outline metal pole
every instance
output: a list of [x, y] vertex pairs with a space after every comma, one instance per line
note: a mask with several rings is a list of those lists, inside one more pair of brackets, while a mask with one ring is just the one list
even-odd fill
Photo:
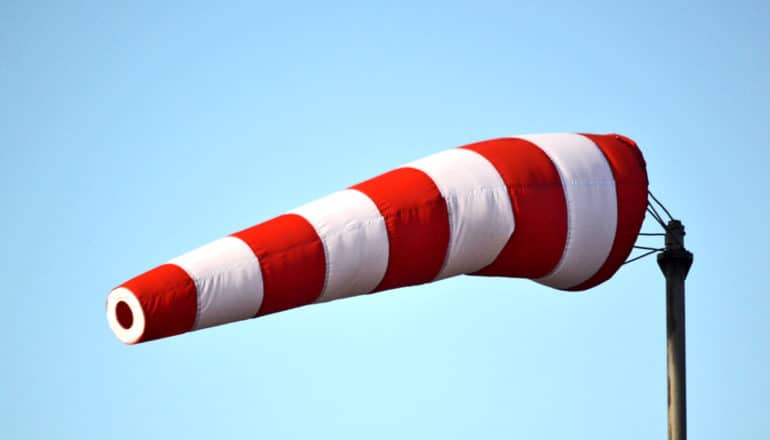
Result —
[[666, 283], [667, 341], [668, 410], [668, 440], [686, 440], [686, 361], [685, 338], [685, 281], [693, 260], [693, 254], [684, 248], [684, 227], [679, 220], [671, 220], [666, 227], [665, 246], [664, 251], [658, 255], [658, 264], [665, 277]]

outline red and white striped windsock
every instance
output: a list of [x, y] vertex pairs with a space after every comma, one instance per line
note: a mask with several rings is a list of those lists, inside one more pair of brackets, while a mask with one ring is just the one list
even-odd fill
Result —
[[128, 281], [111, 291], [107, 299], [107, 316], [111, 329], [121, 341], [132, 344], [259, 316], [309, 304], [410, 285], [425, 283], [460, 274], [529, 278], [561, 290], [584, 290], [609, 279], [630, 253], [644, 217], [647, 201], [647, 176], [643, 156], [633, 141], [620, 135], [544, 134], [490, 140], [437, 153], [320, 199], [265, 222], [213, 242], [174, 259]]

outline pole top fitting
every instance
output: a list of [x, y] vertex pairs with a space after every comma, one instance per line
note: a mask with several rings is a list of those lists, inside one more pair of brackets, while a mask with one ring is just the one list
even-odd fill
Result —
[[684, 245], [685, 228], [681, 221], [673, 219], [666, 224], [665, 246], [664, 250], [657, 257], [659, 266], [666, 277], [677, 274], [685, 279], [693, 262], [693, 254], [686, 249]]
[[665, 245], [665, 250], [679, 250], [684, 249], [684, 243], [685, 229], [680, 220], [671, 219], [666, 226]]

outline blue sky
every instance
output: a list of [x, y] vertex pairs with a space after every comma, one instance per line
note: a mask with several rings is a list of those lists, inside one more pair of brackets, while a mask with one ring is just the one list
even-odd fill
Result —
[[687, 245], [696, 254], [687, 294], [689, 429], [692, 439], [770, 438], [770, 332], [766, 266], [770, 98], [770, 3], [757, 1], [711, 2], [360, 2], [279, 3], [7, 2], [0, 3], [0, 183], [3, 297], [3, 355], [0, 364], [0, 437], [81, 439], [192, 438], [420, 438], [635, 439], [666, 438], [665, 334], [663, 280], [652, 258], [626, 267], [607, 283], [583, 294], [563, 294], [524, 280], [464, 277], [301, 309], [133, 347], [122, 346], [109, 331], [104, 315], [105, 296], [114, 285], [192, 248], [427, 154], [478, 140], [514, 134], [562, 131], [619, 132], [635, 138], [646, 156], [652, 189], [687, 226]]

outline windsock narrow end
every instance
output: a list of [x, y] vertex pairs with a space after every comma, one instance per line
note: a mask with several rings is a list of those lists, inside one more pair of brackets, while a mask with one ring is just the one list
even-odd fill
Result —
[[144, 333], [146, 321], [143, 310], [139, 301], [134, 294], [128, 289], [124, 287], [115, 288], [108, 296], [106, 309], [107, 319], [110, 327], [113, 332], [120, 341], [126, 344], [133, 344], [138, 343]]

